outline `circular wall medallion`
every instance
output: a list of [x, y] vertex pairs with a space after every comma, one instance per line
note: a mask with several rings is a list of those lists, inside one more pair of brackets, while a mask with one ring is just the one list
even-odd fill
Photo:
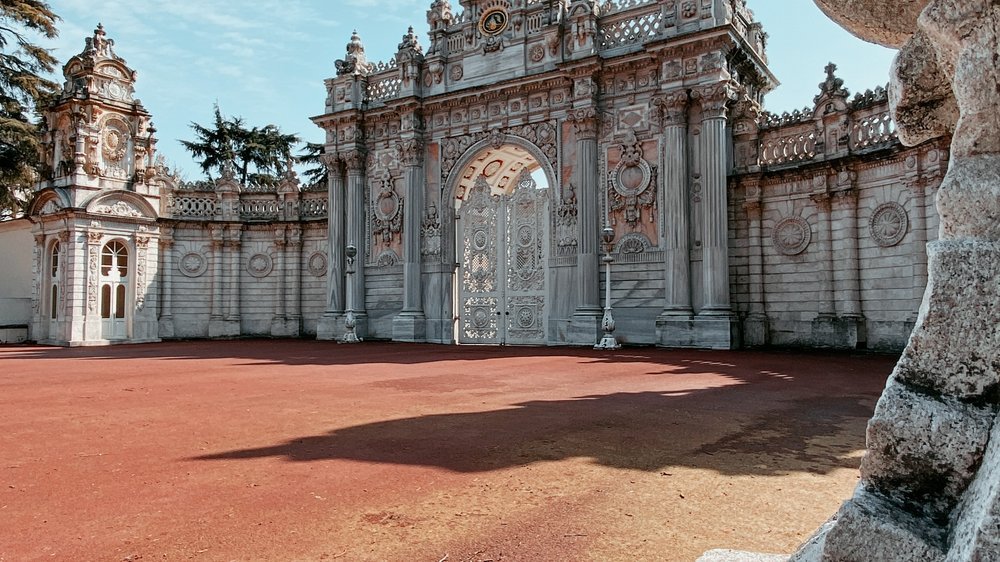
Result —
[[181, 257], [178, 263], [179, 272], [188, 277], [198, 277], [206, 272], [208, 263], [206, 258], [199, 253], [195, 252], [190, 252]]
[[247, 262], [247, 271], [252, 277], [262, 278], [267, 276], [272, 270], [273, 266], [273, 262], [270, 256], [260, 253], [251, 256]]
[[464, 70], [462, 64], [453, 64], [450, 69], [450, 77], [453, 82], [459, 81], [463, 78], [464, 74]]
[[479, 23], [479, 29], [482, 34], [490, 37], [498, 35], [505, 31], [509, 22], [509, 17], [505, 8], [501, 7], [494, 7], [484, 12]]
[[908, 227], [908, 218], [905, 210], [898, 202], [887, 202], [878, 206], [870, 218], [870, 232], [872, 237], [880, 247], [890, 247], [896, 245], [905, 237]]
[[543, 60], [545, 53], [545, 49], [541, 44], [537, 44], [532, 46], [529, 52], [529, 56], [531, 61], [537, 63]]
[[652, 171], [650, 165], [644, 160], [640, 159], [635, 163], [627, 163], [623, 161], [618, 164], [612, 173], [612, 185], [616, 192], [623, 196], [636, 196], [644, 192], [650, 184], [652, 177]]
[[488, 238], [487, 233], [483, 230], [476, 230], [473, 234], [472, 238], [473, 248], [478, 251], [484, 250], [487, 246], [488, 242]]
[[807, 221], [801, 217], [795, 216], [784, 218], [777, 222], [773, 228], [772, 237], [773, 244], [779, 253], [789, 256], [797, 255], [803, 252], [808, 246], [811, 240], [811, 230]]
[[315, 252], [310, 257], [308, 261], [308, 268], [311, 274], [317, 277], [324, 277], [327, 273], [328, 260], [326, 254], [322, 252]]

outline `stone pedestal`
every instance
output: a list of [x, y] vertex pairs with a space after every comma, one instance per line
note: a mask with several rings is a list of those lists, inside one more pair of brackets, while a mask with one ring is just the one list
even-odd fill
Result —
[[854, 349], [864, 346], [865, 339], [865, 321], [863, 316], [857, 315], [838, 317], [834, 315], [821, 315], [812, 321], [812, 345], [819, 348]]
[[345, 332], [344, 321], [345, 323], [345, 315], [341, 312], [326, 312], [320, 318], [317, 324], [316, 340], [336, 340], [342, 338]]
[[392, 325], [392, 338], [395, 341], [412, 342], [422, 342], [426, 341], [426, 317], [421, 313], [415, 313], [403, 312], [393, 318]]

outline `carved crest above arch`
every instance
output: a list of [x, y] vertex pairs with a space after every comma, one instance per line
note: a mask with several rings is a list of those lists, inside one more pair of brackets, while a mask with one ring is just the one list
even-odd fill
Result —
[[157, 218], [157, 214], [155, 210], [144, 198], [131, 192], [123, 191], [111, 191], [97, 196], [86, 205], [87, 213], [133, 219], [146, 219], [153, 220]]

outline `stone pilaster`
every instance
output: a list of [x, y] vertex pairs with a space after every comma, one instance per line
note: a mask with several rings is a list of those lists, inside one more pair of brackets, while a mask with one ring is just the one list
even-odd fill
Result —
[[345, 223], [346, 219], [344, 167], [339, 155], [332, 153], [326, 153], [321, 158], [327, 170], [327, 190], [328, 194], [327, 217], [327, 238], [328, 244], [326, 307], [317, 325], [317, 340], [335, 340], [343, 334], [343, 317], [345, 306], [344, 249], [346, 245], [345, 238]]
[[[223, 264], [225, 260], [225, 254], [224, 231], [223, 227], [211, 227], [212, 274], [211, 279], [212, 293], [210, 315], [210, 325], [214, 326], [223, 320], [223, 310], [222, 306], [223, 296], [223, 289], [225, 282], [223, 275]], [[210, 338], [217, 330], [210, 327]]]
[[160, 286], [161, 290], [159, 324], [159, 337], [164, 338], [174, 338], [173, 303], [174, 241], [174, 228], [163, 225], [160, 229], [160, 237], [159, 242], [162, 265], [160, 273], [161, 282]]
[[285, 337], [286, 305], [286, 295], [288, 291], [285, 272], [286, 266], [286, 242], [285, 238], [286, 230], [284, 225], [275, 226], [275, 237], [274, 241], [275, 255], [273, 269], [276, 280], [274, 294], [272, 298], [274, 308], [271, 326], [271, 335], [275, 337]]
[[749, 195], [743, 207], [747, 215], [748, 225], [747, 256], [748, 260], [748, 289], [749, 295], [748, 312], [744, 324], [743, 343], [748, 346], [761, 346], [769, 344], [769, 326], [765, 306], [763, 263], [762, 222], [762, 204], [760, 196], [759, 186], [755, 186], [753, 190], [755, 197]]
[[865, 347], [867, 340], [866, 322], [862, 309], [860, 279], [860, 257], [858, 239], [860, 228], [858, 213], [858, 193], [853, 185], [853, 174], [845, 172], [840, 174], [840, 190], [833, 195], [832, 221], [837, 227], [834, 231], [843, 233], [833, 240], [833, 253], [840, 266], [834, 269], [834, 289], [839, 326], [842, 333], [841, 346], [849, 348]]
[[302, 328], [301, 291], [302, 251], [303, 246], [302, 237], [302, 228], [296, 225], [288, 227], [286, 234], [287, 243], [286, 248], [287, 253], [286, 260], [286, 284], [287, 291], [285, 296], [286, 302], [287, 335], [294, 337], [300, 336]]
[[600, 336], [600, 320], [603, 314], [600, 304], [600, 282], [598, 238], [600, 234], [598, 184], [598, 146], [597, 139], [599, 120], [595, 108], [589, 107], [575, 110], [569, 116], [574, 125], [576, 134], [576, 160], [578, 215], [578, 243], [576, 288], [578, 304], [571, 321], [568, 338], [571, 343], [581, 345], [594, 345]]
[[700, 164], [704, 211], [702, 223], [702, 305], [696, 320], [698, 339], [695, 343], [700, 347], [723, 348], [734, 348], [739, 346], [739, 334], [736, 320], [731, 308], [729, 278], [727, 179], [728, 172], [727, 161], [728, 148], [727, 123], [728, 105], [735, 97], [735, 92], [729, 82], [721, 82], [694, 89], [692, 95], [701, 105], [702, 112], [701, 135], [702, 148], [700, 152], [702, 160]]
[[929, 181], [923, 177], [907, 178], [905, 185], [911, 192], [911, 242], [912, 278], [913, 282], [912, 297], [914, 302], [913, 309], [912, 322], [916, 321], [917, 312], [922, 301], [928, 280], [927, 247], [928, 238], [927, 231], [926, 190]]
[[424, 314], [422, 294], [422, 267], [421, 236], [424, 208], [424, 144], [419, 138], [409, 138], [400, 142], [398, 148], [401, 162], [404, 168], [405, 193], [404, 197], [403, 254], [404, 289], [403, 310], [393, 320], [393, 339], [400, 341], [424, 341], [426, 337], [426, 319]]

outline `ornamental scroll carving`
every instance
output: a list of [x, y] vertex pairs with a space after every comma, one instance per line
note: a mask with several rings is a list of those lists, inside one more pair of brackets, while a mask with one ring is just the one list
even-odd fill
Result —
[[136, 268], [135, 307], [137, 311], [141, 311], [145, 308], [148, 249], [151, 238], [147, 231], [146, 227], [140, 227], [135, 239], [135, 243], [137, 251]]
[[423, 220], [421, 227], [422, 244], [421, 253], [425, 256], [436, 256], [441, 254], [441, 227], [437, 207], [431, 203]]
[[618, 164], [609, 174], [608, 202], [610, 210], [619, 214], [626, 224], [635, 230], [643, 219], [643, 210], [647, 211], [650, 221], [655, 220], [656, 190], [656, 167], [651, 166], [643, 157], [642, 144], [636, 138], [633, 132], [629, 131], [625, 140], [621, 145], [621, 158]]
[[576, 255], [578, 244], [577, 231], [578, 211], [575, 185], [569, 183], [562, 194], [561, 200], [556, 209], [556, 231], [557, 255], [562, 256]]
[[558, 152], [556, 144], [556, 130], [554, 124], [549, 122], [519, 126], [449, 138], [442, 141], [442, 155], [441, 168], [442, 178], [447, 178], [459, 160], [471, 146], [488, 138], [492, 140], [500, 140], [501, 147], [508, 140], [504, 137], [516, 137], [527, 141], [538, 147], [548, 160], [553, 169], [558, 169]]

